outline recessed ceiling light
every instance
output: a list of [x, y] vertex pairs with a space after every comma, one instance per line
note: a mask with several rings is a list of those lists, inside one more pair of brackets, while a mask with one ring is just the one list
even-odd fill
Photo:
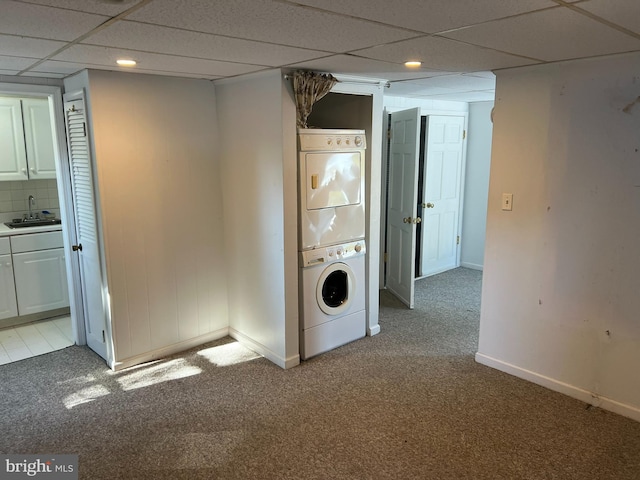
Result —
[[134, 60], [128, 59], [119, 59], [115, 62], [119, 65], [122, 66], [134, 66], [138, 63]]
[[419, 61], [406, 61], [404, 65], [409, 68], [417, 68], [421, 66], [421, 62]]

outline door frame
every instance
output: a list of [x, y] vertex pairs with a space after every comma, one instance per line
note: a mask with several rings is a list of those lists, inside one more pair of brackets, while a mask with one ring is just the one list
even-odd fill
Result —
[[62, 223], [63, 244], [65, 253], [65, 264], [69, 295], [70, 311], [74, 341], [78, 345], [86, 345], [86, 334], [82, 300], [79, 261], [77, 255], [73, 254], [71, 248], [76, 242], [75, 217], [71, 192], [71, 182], [68, 157], [61, 86], [56, 86], [0, 82], [0, 95], [20, 95], [44, 98], [48, 98], [52, 123], [54, 130], [56, 177], [58, 191], [60, 215]]
[[[388, 173], [389, 151], [390, 140], [388, 136], [389, 116], [395, 112], [417, 107], [409, 102], [401, 107], [395, 106], [384, 106], [383, 115], [383, 120], [384, 130], [382, 146], [381, 194], [381, 211], [383, 213], [380, 231], [381, 244], [380, 267], [380, 288], [385, 290], [387, 281], [386, 260], [387, 242], [386, 221], [388, 186]], [[461, 195], [459, 208], [458, 231], [460, 233], [461, 241], [457, 253], [457, 266], [461, 266], [461, 255], [463, 240], [462, 235], [462, 231], [464, 208], [464, 196], [466, 177], [467, 147], [468, 141], [469, 110], [467, 105], [467, 109], [463, 110], [435, 110], [431, 108], [420, 107], [420, 118], [431, 115], [446, 116], [460, 116], [464, 117], [464, 129], [467, 135], [463, 147], [463, 151], [461, 179]], [[414, 276], [416, 280], [424, 277]]]

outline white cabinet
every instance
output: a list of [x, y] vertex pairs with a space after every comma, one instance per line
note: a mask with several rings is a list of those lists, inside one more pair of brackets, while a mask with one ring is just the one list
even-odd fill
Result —
[[15, 283], [15, 297], [17, 301], [17, 314], [21, 316], [68, 307], [69, 305], [68, 287], [66, 275], [64, 251], [62, 247], [62, 236], [61, 231], [10, 236], [13, 265], [13, 275]]
[[3, 319], [17, 316], [18, 312], [15, 291], [14, 277], [12, 267], [12, 260], [11, 255], [0, 255], [0, 319]]
[[27, 172], [26, 151], [22, 118], [22, 111], [20, 98], [0, 97], [0, 180], [26, 180], [28, 177]]
[[15, 290], [14, 278], [12, 266], [12, 260], [10, 252], [10, 244], [8, 238], [0, 238], [0, 320], [6, 318], [14, 317], [18, 314]]
[[0, 97], [0, 180], [55, 179], [55, 158], [53, 137], [48, 100], [37, 98], [26, 98]]
[[22, 99], [22, 108], [29, 179], [56, 179], [54, 146], [48, 99], [42, 99], [30, 98], [28, 99]]
[[19, 315], [26, 315], [61, 308], [69, 307], [68, 289], [64, 263], [64, 248], [59, 248], [25, 253], [13, 254], [15, 285]]

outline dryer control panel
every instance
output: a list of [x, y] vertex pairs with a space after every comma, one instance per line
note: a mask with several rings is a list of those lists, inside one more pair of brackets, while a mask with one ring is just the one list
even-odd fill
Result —
[[362, 150], [366, 149], [366, 138], [364, 130], [315, 129], [299, 129], [298, 134], [300, 151], [331, 151], [354, 150]]
[[334, 262], [366, 254], [366, 247], [364, 239], [360, 240], [326, 247], [321, 247], [306, 251], [300, 252], [300, 267], [304, 268], [316, 265]]

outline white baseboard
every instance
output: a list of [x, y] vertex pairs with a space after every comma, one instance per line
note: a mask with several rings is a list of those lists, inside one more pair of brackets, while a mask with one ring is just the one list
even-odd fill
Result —
[[488, 356], [478, 352], [475, 356], [476, 362], [482, 364], [542, 386], [551, 390], [561, 393], [589, 404], [635, 420], [640, 422], [640, 408], [622, 403], [605, 397], [600, 396], [597, 394], [554, 379], [522, 368]]
[[295, 355], [285, 358], [281, 357], [265, 346], [257, 342], [233, 328], [229, 328], [229, 335], [248, 348], [261, 355], [280, 367], [284, 369], [288, 369], [296, 366], [300, 364], [300, 357], [299, 352]]
[[463, 267], [476, 270], [483, 271], [483, 266], [482, 264], [478, 264], [467, 262], [461, 262], [460, 266]]
[[367, 336], [372, 336], [376, 335], [380, 332], [380, 328], [379, 324], [377, 324], [371, 327], [367, 326]]
[[117, 371], [137, 365], [158, 359], [193, 348], [206, 343], [223, 338], [229, 334], [229, 329], [226, 327], [200, 336], [196, 337], [165, 347], [133, 356], [116, 362], [110, 367], [114, 370]]

